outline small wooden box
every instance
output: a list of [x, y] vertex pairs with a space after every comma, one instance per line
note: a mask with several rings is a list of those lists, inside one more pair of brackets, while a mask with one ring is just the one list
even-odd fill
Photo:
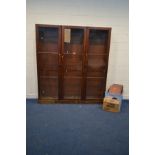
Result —
[[105, 111], [116, 112], [120, 112], [121, 104], [121, 100], [120, 100], [117, 98], [110, 96], [108, 96], [104, 98], [103, 103], [103, 108]]

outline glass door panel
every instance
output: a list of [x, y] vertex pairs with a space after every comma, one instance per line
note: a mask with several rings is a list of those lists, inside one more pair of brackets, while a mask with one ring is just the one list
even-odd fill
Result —
[[51, 98], [55, 99], [58, 98], [58, 78], [56, 77], [40, 77], [40, 84], [39, 89], [40, 87], [39, 92], [41, 94], [39, 94], [41, 98]]
[[89, 29], [88, 32], [88, 41], [87, 60], [87, 75], [86, 94], [86, 98], [89, 99], [97, 99], [102, 98], [104, 91], [105, 87], [105, 83], [107, 64], [107, 49], [108, 35], [108, 31], [106, 30], [93, 29]]
[[38, 47], [37, 49], [42, 52], [53, 52], [57, 53], [58, 51], [58, 46], [59, 36], [59, 32], [58, 28], [52, 27], [39, 27], [38, 34], [39, 32], [39, 39], [38, 37], [39, 42]]
[[87, 89], [86, 93], [87, 99], [98, 99], [103, 98], [103, 94], [105, 91], [105, 78], [101, 78], [97, 77], [93, 78], [95, 77], [87, 77]]
[[64, 99], [81, 99], [81, 77], [76, 77], [78, 76], [73, 77], [72, 75], [72, 77], [68, 76], [64, 76]]
[[88, 59], [87, 70], [87, 76], [90, 77], [88, 76], [93, 77], [101, 77], [105, 76], [107, 65], [107, 57], [104, 55], [88, 55]]
[[90, 29], [89, 32], [89, 41], [88, 54], [96, 55], [100, 54], [98, 55], [102, 54], [100, 55], [107, 53], [107, 49], [108, 35], [108, 31], [106, 30]]
[[38, 67], [39, 81], [39, 85], [40, 91], [39, 89], [40, 96], [41, 98], [48, 97], [54, 98], [58, 98], [58, 72], [59, 60], [60, 42], [60, 27], [56, 27], [40, 25], [37, 28], [37, 55]]
[[74, 28], [70, 27], [68, 28], [64, 28], [64, 40], [63, 59], [63, 76], [64, 74], [63, 81], [64, 99], [80, 99], [81, 97], [81, 93], [82, 81], [81, 83], [82, 77], [82, 72], [83, 56], [84, 50], [83, 52], [84, 44], [84, 29], [78, 28]]

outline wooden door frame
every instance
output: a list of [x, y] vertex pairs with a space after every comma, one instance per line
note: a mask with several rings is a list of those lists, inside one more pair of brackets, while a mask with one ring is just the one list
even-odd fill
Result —
[[[61, 48], [62, 62], [61, 60], [63, 68], [62, 69], [62, 88], [61, 86], [62, 92], [62, 97], [63, 95], [62, 99], [64, 99], [64, 30], [67, 29], [73, 29], [71, 28], [76, 29], [83, 29], [84, 31], [83, 47], [82, 56], [82, 68], [81, 83], [81, 100], [84, 100], [85, 99], [85, 95], [84, 80], [84, 68], [85, 52], [85, 45], [86, 41], [85, 43], [86, 33], [86, 27], [80, 26], [73, 26], [63, 25], [62, 27], [61, 25], [62, 41]], [[67, 98], [66, 100], [68, 100]]]
[[[70, 103], [68, 102], [75, 103], [93, 103], [102, 102], [102, 100], [100, 99], [86, 99], [86, 94], [87, 74], [88, 50], [89, 45], [88, 38], [89, 37], [88, 33], [90, 29], [106, 30], [108, 31], [108, 35], [107, 54], [108, 52], [107, 60], [108, 58], [107, 63], [108, 64], [109, 58], [110, 45], [111, 37], [111, 29], [113, 28], [107, 27], [95, 27], [81, 26], [77, 26], [59, 25], [55, 25], [39, 24], [35, 24], [36, 38], [36, 53], [37, 69], [38, 87], [38, 101], [41, 103]], [[58, 28], [59, 37], [58, 46], [58, 69], [58, 99], [44, 98], [40, 98], [40, 87], [39, 68], [39, 64], [37, 52], [38, 50], [37, 51], [39, 40], [39, 27], [49, 27], [54, 28], [54, 27]], [[63, 45], [64, 39], [64, 29], [66, 28], [75, 28], [84, 29], [84, 41], [83, 45], [82, 64], [82, 72], [81, 91], [81, 99], [64, 99], [63, 83], [64, 71], [63, 67], [64, 63], [63, 59], [64, 53], [64, 43]], [[108, 67], [109, 66], [107, 65], [106, 69], [105, 86], [106, 86], [107, 75]]]
[[59, 25], [53, 25], [39, 24], [35, 24], [36, 38], [36, 54], [37, 70], [38, 86], [38, 97], [40, 100], [40, 81], [39, 68], [39, 64], [40, 62], [38, 60], [38, 52], [39, 36], [39, 29], [40, 27], [51, 28], [58, 28], [58, 34], [59, 32], [58, 38], [59, 36], [58, 41], [58, 98], [56, 99], [59, 99], [61, 95], [61, 88], [60, 90], [61, 86], [61, 81], [60, 83], [61, 79], [61, 76], [59, 67], [61, 66], [60, 61], [61, 44], [61, 26]]
[[[107, 49], [106, 53], [107, 51], [107, 59], [106, 63], [107, 62], [106, 66], [105, 77], [104, 81], [105, 85], [105, 89], [106, 89], [107, 79], [108, 66], [109, 56], [110, 47], [111, 37], [111, 32], [112, 28], [110, 27], [86, 27], [86, 47], [85, 51], [86, 49], [85, 54], [86, 52], [85, 58], [86, 56], [85, 61], [85, 88], [87, 92], [87, 74], [88, 58], [88, 54], [89, 42], [89, 38], [90, 30], [104, 30], [108, 31], [108, 41], [106, 51]], [[85, 98], [86, 100], [90, 100], [92, 99], [86, 99], [86, 91], [85, 94]], [[91, 100], [97, 100], [97, 98], [94, 98]], [[103, 95], [104, 97], [104, 94]]]

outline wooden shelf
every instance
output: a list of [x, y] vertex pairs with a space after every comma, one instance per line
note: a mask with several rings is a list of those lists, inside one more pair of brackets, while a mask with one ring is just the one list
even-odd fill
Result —
[[37, 59], [38, 81], [38, 86], [39, 102], [42, 103], [95, 103], [101, 103], [104, 92], [106, 88], [106, 79], [107, 75], [108, 60], [110, 41], [111, 28], [103, 28], [72, 26], [40, 25], [36, 25], [36, 37]]

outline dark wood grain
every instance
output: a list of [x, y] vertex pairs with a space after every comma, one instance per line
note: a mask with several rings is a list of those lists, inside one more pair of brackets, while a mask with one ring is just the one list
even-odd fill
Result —
[[40, 85], [39, 96], [42, 97], [49, 97], [57, 99], [58, 97], [58, 80], [57, 76], [53, 77], [48, 77], [44, 78], [40, 77], [39, 79], [40, 81]]
[[105, 91], [105, 78], [103, 77], [87, 77], [87, 84], [86, 91], [87, 89], [86, 94], [86, 98], [89, 99], [102, 99], [103, 97], [103, 95]]
[[[63, 98], [66, 99], [81, 99], [82, 87], [82, 66], [83, 62], [84, 42], [84, 29], [80, 27], [65, 26], [63, 26], [62, 31], [63, 29], [62, 42], [63, 50], [62, 48], [63, 62]], [[71, 35], [70, 34], [71, 39], [70, 43], [66, 43], [64, 39], [65, 35], [64, 33], [65, 29], [70, 29]], [[79, 34], [81, 36], [78, 36], [78, 32]]]
[[36, 40], [37, 60], [37, 70], [38, 76], [38, 93], [39, 97], [50, 97], [58, 99], [59, 77], [59, 61], [60, 43], [60, 34], [61, 27], [55, 26], [40, 25], [36, 25]]
[[61, 44], [62, 38], [62, 30], [60, 25], [59, 27], [59, 33], [58, 31], [59, 35], [59, 40], [58, 45], [59, 49], [58, 54], [58, 99], [61, 99], [63, 96], [62, 92], [63, 94], [61, 87], [62, 89], [63, 84], [62, 83], [62, 62], [61, 58], [62, 46], [62, 42]]
[[[90, 103], [101, 103], [103, 98], [106, 87], [106, 81], [108, 68], [108, 64], [110, 44], [111, 28], [105, 27], [94, 27], [74, 26], [70, 26], [36, 24], [36, 49], [37, 63], [38, 85], [38, 99], [40, 103]], [[70, 29], [71, 35], [70, 42], [64, 42], [64, 36], [65, 38], [64, 29]]]
[[75, 77], [77, 76], [73, 77], [74, 76], [70, 77], [66, 77], [65, 75], [64, 80], [64, 99], [81, 99], [81, 77]]
[[86, 98], [86, 70], [85, 66], [86, 62], [86, 53], [87, 49], [86, 51], [87, 47], [87, 41], [86, 43], [87, 39], [86, 36], [87, 38], [87, 30], [88, 29], [84, 28], [84, 41], [83, 46], [82, 61], [82, 80], [81, 95], [81, 100], [85, 100]]

